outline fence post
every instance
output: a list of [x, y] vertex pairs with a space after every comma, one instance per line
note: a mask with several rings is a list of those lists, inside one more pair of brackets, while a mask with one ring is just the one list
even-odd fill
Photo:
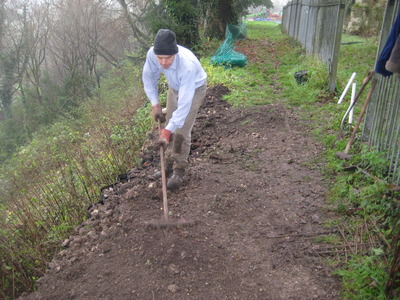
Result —
[[300, 25], [302, 9], [302, 1], [300, 0], [294, 0], [295, 5], [296, 7], [295, 14], [296, 16], [294, 30], [294, 35], [293, 35], [295, 39], [299, 41], [300, 40], [299, 36], [300, 30]]
[[338, 16], [337, 21], [337, 25], [335, 37], [335, 41], [333, 53], [333, 59], [329, 66], [330, 70], [329, 85], [329, 90], [330, 92], [334, 92], [336, 87], [338, 63], [339, 57], [340, 46], [342, 35], [344, 22], [345, 10], [345, 0], [340, 0], [339, 3]]

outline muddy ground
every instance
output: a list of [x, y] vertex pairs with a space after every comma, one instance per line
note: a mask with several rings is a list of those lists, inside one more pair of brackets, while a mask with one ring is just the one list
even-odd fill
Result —
[[326, 183], [322, 177], [318, 158], [323, 149], [311, 136], [309, 126], [291, 110], [278, 103], [272, 105], [235, 109], [220, 98], [230, 91], [222, 85], [209, 88], [194, 128], [190, 166], [184, 186], [178, 192], [167, 192], [172, 222], [182, 218], [193, 222], [192, 226], [167, 228], [146, 227], [145, 222], [159, 219], [163, 216], [162, 206], [161, 180], [152, 177], [159, 168], [159, 154], [144, 147], [142, 166], [129, 171], [126, 178], [120, 176], [120, 182], [102, 191], [105, 204], [95, 204], [90, 211], [90, 218], [76, 229], [76, 233], [63, 243], [64, 248], [51, 263], [47, 274], [39, 280], [37, 292], [22, 296], [20, 300], [45, 299], [141, 299], [219, 299], [341, 299], [340, 283], [318, 250], [322, 245], [315, 239], [331, 232], [323, 223], [334, 217], [333, 211], [326, 202]]

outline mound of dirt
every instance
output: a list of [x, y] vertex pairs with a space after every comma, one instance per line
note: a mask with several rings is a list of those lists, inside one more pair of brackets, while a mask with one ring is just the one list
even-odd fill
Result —
[[49, 299], [236, 299], [340, 299], [340, 283], [315, 250], [315, 237], [330, 233], [322, 224], [333, 216], [325, 200], [325, 184], [319, 172], [320, 166], [315, 162], [322, 149], [308, 133], [309, 129], [292, 111], [279, 104], [239, 109], [235, 109], [220, 98], [230, 90], [223, 86], [208, 88], [207, 95], [199, 113], [193, 132], [193, 143], [190, 158], [190, 166], [184, 186], [175, 192], [168, 192], [169, 207], [172, 222], [182, 218], [196, 222], [191, 227], [151, 228], [144, 225], [146, 221], [159, 219], [163, 216], [162, 205], [161, 180], [152, 177], [159, 168], [159, 156], [148, 147], [143, 151], [142, 166], [129, 171], [117, 184], [102, 190], [102, 201], [89, 208], [90, 218], [75, 229], [75, 234], [63, 243], [63, 249], [53, 260], [46, 275], [38, 281], [38, 291], [20, 297], [20, 300]]

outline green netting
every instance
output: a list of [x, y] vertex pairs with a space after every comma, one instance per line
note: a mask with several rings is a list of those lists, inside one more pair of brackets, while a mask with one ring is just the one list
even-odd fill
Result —
[[238, 40], [245, 39], [247, 35], [247, 30], [246, 23], [241, 23], [240, 25], [236, 25], [228, 24], [226, 30], [225, 37], [226, 39], [229, 35], [229, 33], [232, 33], [232, 36], [234, 40]]
[[246, 37], [246, 27], [244, 22], [240, 26], [232, 25], [228, 24], [226, 30], [226, 37], [224, 41], [211, 58], [211, 63], [228, 67], [238, 66], [241, 67], [245, 66], [247, 62], [246, 56], [238, 52], [234, 51], [235, 47], [234, 40], [243, 39]]

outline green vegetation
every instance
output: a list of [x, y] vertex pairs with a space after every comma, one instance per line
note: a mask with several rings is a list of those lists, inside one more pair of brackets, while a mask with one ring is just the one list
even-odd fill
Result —
[[[386, 178], [387, 165], [381, 153], [358, 142], [353, 145], [351, 161], [343, 161], [336, 158], [335, 153], [343, 150], [352, 128], [348, 125], [345, 129], [345, 138], [338, 140], [337, 135], [342, 117], [346, 109], [345, 105], [337, 105], [337, 100], [353, 72], [357, 72], [356, 83], [361, 82], [369, 70], [373, 68], [377, 41], [357, 38], [361, 43], [343, 45], [341, 51], [336, 94], [328, 93], [327, 67], [313, 57], [307, 57], [297, 42], [282, 33], [279, 25], [267, 22], [248, 22], [248, 39], [238, 43], [237, 52], [256, 47], [245, 68], [225, 68], [209, 64], [209, 60], [221, 42], [214, 40], [204, 41], [203, 46], [198, 52], [202, 56], [201, 61], [207, 72], [209, 86], [223, 84], [232, 91], [225, 99], [238, 107], [269, 104], [277, 102], [296, 108], [309, 125], [309, 129], [325, 146], [324, 156], [315, 159], [323, 163], [325, 176], [331, 184], [328, 197], [339, 217], [325, 226], [337, 229], [337, 234], [324, 237], [319, 241], [344, 248], [359, 245], [358, 250], [350, 253], [337, 251], [327, 257], [327, 262], [335, 266], [344, 283], [344, 298], [349, 299], [386, 299], [385, 286], [393, 257], [391, 243], [399, 224], [399, 193], [391, 190]], [[101, 187], [115, 182], [118, 175], [135, 166], [147, 132], [154, 124], [140, 84], [140, 74], [138, 68], [128, 62], [119, 69], [114, 70], [88, 100], [52, 125], [35, 134], [30, 144], [19, 151], [7, 165], [2, 167], [0, 182], [1, 187], [0, 198], [3, 203], [0, 216], [0, 257], [3, 263], [0, 275], [0, 298], [11, 298], [25, 290], [32, 289], [35, 281], [46, 270], [46, 263], [60, 248], [60, 244], [85, 217], [87, 207], [98, 200]], [[301, 70], [308, 70], [308, 81], [301, 85], [297, 84], [293, 74]], [[353, 41], [353, 37], [345, 36], [344, 41]], [[359, 61], [359, 53], [363, 53], [363, 60]], [[359, 104], [355, 111], [355, 116], [359, 111]]]
[[34, 279], [40, 277], [46, 269], [46, 264], [60, 248], [60, 243], [69, 235], [76, 226], [84, 221], [87, 207], [99, 200], [100, 188], [116, 182], [117, 175], [124, 173], [136, 164], [140, 150], [152, 123], [142, 89], [139, 70], [131, 63], [127, 63], [111, 73], [93, 97], [88, 99], [80, 106], [54, 124], [36, 133], [30, 144], [22, 148], [7, 165], [2, 167], [0, 182], [5, 185], [0, 194], [1, 201], [5, 202], [0, 217], [0, 257], [5, 267], [1, 271], [0, 290], [10, 297], [33, 287]]

